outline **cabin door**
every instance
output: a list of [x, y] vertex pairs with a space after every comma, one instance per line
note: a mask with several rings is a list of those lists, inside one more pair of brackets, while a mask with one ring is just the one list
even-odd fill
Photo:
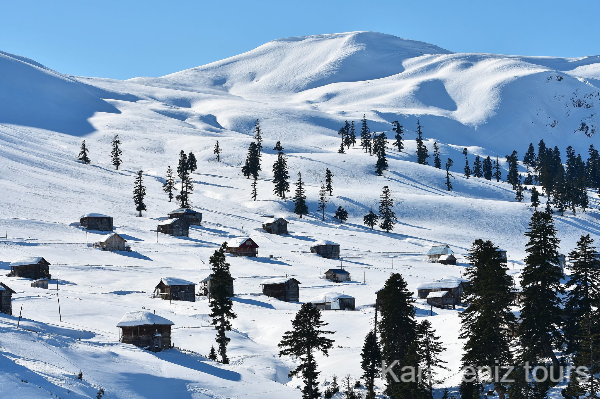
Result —
[[162, 349], [162, 338], [161, 334], [154, 334], [153, 339], [153, 345], [154, 351], [161, 351]]

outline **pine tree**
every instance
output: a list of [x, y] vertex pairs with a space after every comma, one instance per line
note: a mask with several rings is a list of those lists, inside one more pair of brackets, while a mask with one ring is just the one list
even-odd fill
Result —
[[441, 161], [438, 143], [436, 142], [435, 141], [433, 145], [434, 151], [434, 167], [440, 169], [441, 169]]
[[371, 209], [368, 214], [364, 216], [363, 220], [365, 225], [373, 229], [377, 224], [379, 217], [378, 215], [374, 213], [372, 209]]
[[515, 317], [511, 310], [512, 300], [511, 288], [514, 284], [509, 274], [505, 259], [500, 255], [499, 248], [490, 241], [476, 239], [469, 252], [469, 262], [472, 266], [466, 270], [466, 276], [469, 281], [465, 289], [465, 302], [470, 305], [460, 314], [462, 323], [461, 328], [460, 339], [466, 339], [462, 359], [463, 367], [489, 368], [490, 374], [486, 376], [494, 383], [494, 387], [500, 399], [505, 397], [506, 387], [499, 382], [503, 374], [502, 367], [512, 363], [510, 340], [503, 330], [504, 327], [514, 325]]
[[474, 162], [473, 175], [478, 178], [484, 177], [483, 176], [483, 171], [481, 159], [479, 155], [477, 155]]
[[220, 155], [222, 152], [221, 148], [220, 148], [218, 140], [217, 140], [215, 145], [213, 153], [215, 154], [217, 162], [220, 162]]
[[262, 144], [263, 141], [262, 136], [262, 132], [260, 126], [258, 118], [255, 123], [254, 132], [254, 138], [256, 141], [258, 156], [259, 157], [261, 156], [263, 147]]
[[462, 153], [465, 157], [465, 162], [464, 173], [466, 178], [469, 179], [469, 178], [471, 174], [471, 170], [469, 166], [468, 157], [468, 153], [467, 148], [464, 148], [462, 152]]
[[371, 156], [372, 154], [371, 135], [370, 130], [367, 124], [366, 115], [363, 115], [361, 130], [361, 147], [362, 145], [364, 151], [369, 153]]
[[229, 360], [227, 354], [227, 346], [231, 339], [226, 336], [226, 332], [232, 330], [231, 320], [237, 317], [233, 310], [233, 302], [231, 298], [230, 286], [233, 280], [230, 271], [230, 265], [226, 261], [225, 251], [227, 247], [227, 243], [223, 243], [219, 249], [215, 251], [208, 261], [212, 268], [211, 279], [211, 294], [209, 300], [211, 323], [217, 331], [216, 342], [218, 346], [218, 352], [221, 358], [222, 364], [228, 364]]
[[121, 142], [118, 135], [115, 135], [112, 141], [112, 148], [111, 155], [113, 167], [114, 165], [117, 171], [122, 163], [122, 161], [120, 157], [122, 153], [121, 149], [119, 147], [121, 143]]
[[498, 156], [497, 156], [493, 167], [494, 171], [493, 176], [496, 180], [498, 183], [501, 179], [501, 171]]
[[535, 211], [537, 211], [537, 207], [540, 205], [539, 196], [539, 192], [538, 192], [536, 187], [533, 187], [531, 190], [531, 207], [533, 207]]
[[339, 147], [338, 152], [340, 154], [345, 154], [345, 149], [343, 141], [342, 141], [340, 145], [340, 149]]
[[189, 172], [192, 173], [197, 170], [197, 161], [195, 156], [190, 150], [190, 152], [187, 159], [187, 167]]
[[350, 125], [350, 127], [348, 135], [348, 142], [354, 147], [356, 143], [356, 134], [354, 121], [352, 121]]
[[252, 183], [251, 184], [251, 198], [254, 200], [252, 201], [256, 201], [257, 197], [257, 178], [254, 178]]
[[[579, 346], [578, 351], [574, 357], [573, 366], [577, 371], [577, 375], [571, 379], [567, 388], [567, 393], [577, 398], [581, 397], [598, 398], [598, 394], [600, 390], [600, 382], [597, 376], [600, 372], [600, 355], [598, 345], [600, 342], [600, 328], [598, 311], [597, 310], [592, 313], [586, 313], [584, 317], [577, 323], [579, 326], [579, 332], [578, 336]], [[589, 392], [590, 396], [586, 396]]]
[[172, 167], [168, 166], [166, 178], [164, 183], [163, 184], [163, 191], [168, 194], [169, 202], [171, 202], [174, 196], [173, 193], [175, 189], [175, 182]]
[[516, 193], [515, 197], [516, 201], [521, 202], [523, 201], [524, 197], [524, 190], [521, 182], [521, 178], [522, 177], [518, 176], [516, 189]]
[[210, 352], [208, 356], [209, 359], [213, 361], [217, 361], [218, 358], [214, 346], [211, 346], [211, 348]]
[[418, 119], [417, 134], [416, 144], [417, 146], [417, 160], [419, 164], [428, 165], [428, 161], [427, 160], [429, 157], [427, 148], [423, 141], [422, 130], [422, 125], [421, 127], [420, 122]]
[[83, 140], [81, 145], [80, 152], [78, 156], [78, 160], [83, 163], [86, 164], [90, 164], [91, 160], [89, 159], [88, 154], [89, 151], [86, 146], [85, 140]]
[[384, 186], [383, 189], [380, 202], [379, 209], [380, 228], [384, 230], [388, 233], [394, 229], [395, 223], [397, 219], [393, 210], [394, 206], [394, 201], [389, 190], [388, 186]]
[[139, 213], [138, 217], [142, 217], [142, 211], [146, 211], [146, 206], [144, 200], [146, 193], [146, 189], [143, 183], [143, 171], [141, 170], [137, 172], [137, 176], [134, 184], [133, 199], [136, 206], [136, 209]]
[[425, 390], [429, 393], [428, 397], [433, 399], [433, 385], [443, 382], [436, 379], [434, 369], [438, 369], [449, 370], [444, 365], [446, 362], [441, 359], [440, 354], [446, 350], [440, 342], [440, 337], [435, 335], [435, 331], [427, 319], [417, 325], [417, 332], [418, 352], [420, 359], [420, 368], [422, 372], [423, 379], [422, 383]]
[[527, 173], [527, 175], [524, 180], [523, 183], [523, 184], [528, 185], [533, 185], [534, 183], [534, 179], [532, 174], [531, 173]]
[[338, 219], [340, 222], [341, 223], [342, 223], [348, 219], [348, 213], [343, 207], [339, 206], [335, 213], [334, 218]]
[[506, 155], [506, 160], [508, 164], [509, 169], [506, 180], [508, 183], [512, 185], [513, 190], [517, 190], [518, 183], [519, 177], [518, 168], [518, 164], [517, 151], [513, 151], [510, 156]]
[[284, 148], [282, 146], [280, 141], [278, 140], [276, 143], [276, 144], [273, 149], [274, 151], [283, 152]]
[[324, 218], [327, 201], [327, 192], [325, 187], [322, 183], [321, 186], [319, 193], [318, 207], [318, 211], [322, 213], [322, 221], [326, 220]]
[[445, 165], [446, 173], [446, 183], [447, 191], [451, 191], [453, 188], [450, 178], [454, 178], [454, 176], [450, 173], [450, 169], [453, 165], [453, 160], [449, 158], [448, 159]]
[[536, 158], [535, 150], [533, 144], [534, 143], [530, 143], [527, 151], [523, 159], [523, 164], [527, 166], [527, 170], [528, 172], [530, 167], [531, 168], [535, 169], [536, 165]]
[[249, 146], [248, 151], [247, 157], [244, 165], [242, 168], [242, 172], [245, 177], [249, 179], [251, 177], [257, 180], [260, 170], [261, 172], [261, 159], [260, 150], [258, 144], [252, 141]]
[[374, 381], [379, 375], [382, 357], [377, 339], [376, 332], [373, 330], [366, 335], [361, 354], [361, 367], [364, 373], [363, 373], [362, 378], [364, 379], [367, 390], [367, 394], [366, 399], [375, 399], [374, 385]]
[[293, 356], [299, 360], [301, 364], [289, 373], [288, 377], [301, 376], [305, 385], [302, 391], [302, 395], [303, 399], [315, 399], [320, 398], [320, 393], [318, 387], [318, 378], [319, 374], [315, 357], [315, 352], [320, 352], [327, 356], [330, 348], [332, 348], [334, 341], [325, 336], [334, 332], [321, 329], [328, 324], [321, 320], [321, 313], [319, 309], [311, 303], [303, 304], [292, 322], [292, 329], [284, 333], [281, 341], [278, 345], [281, 349], [278, 356]]
[[189, 197], [193, 190], [193, 183], [189, 175], [189, 167], [188, 158], [183, 149], [180, 153], [180, 157], [177, 169], [178, 176], [181, 182], [181, 187], [180, 194], [176, 195], [176, 200], [178, 201], [181, 208], [190, 208], [190, 201]]
[[448, 388], [444, 388], [443, 395], [442, 394], [442, 399], [450, 399]]
[[308, 215], [308, 208], [306, 202], [306, 198], [304, 186], [301, 178], [301, 174], [299, 171], [298, 176], [298, 181], [296, 184], [296, 188], [295, 195], [293, 200], [295, 204], [294, 211], [295, 214], [299, 215], [300, 219], [304, 215]]
[[345, 125], [343, 127], [339, 129], [338, 134], [341, 138], [340, 148], [337, 153], [345, 153], [345, 152], [344, 148], [348, 141], [349, 128], [350, 128], [348, 121], [345, 121]]
[[[355, 132], [352, 132], [352, 129], [354, 129], [353, 124], [352, 126], [347, 122], [349, 121], [345, 121], [345, 125], [344, 128], [345, 132], [345, 136], [343, 139], [343, 144], [349, 149], [352, 144], [353, 139], [350, 137], [352, 133], [355, 137]], [[356, 139], [354, 136], [354, 141], [355, 143]]]
[[326, 167], [325, 180], [325, 185], [326, 189], [329, 193], [330, 196], [332, 196], [333, 187], [332, 186], [332, 177], [334, 176], [331, 171], [327, 168]]
[[596, 150], [592, 144], [589, 148], [588, 153], [588, 158], [586, 162], [586, 167], [587, 187], [594, 189], [600, 194], [600, 153]]
[[343, 382], [344, 386], [344, 390], [343, 394], [345, 399], [362, 399], [362, 396], [360, 395], [354, 390], [354, 386], [351, 381], [351, 377], [352, 376], [348, 375], [344, 378]]
[[403, 136], [404, 132], [402, 124], [401, 126], [398, 121], [393, 121], [395, 122], [392, 122], [393, 127], [392, 129], [395, 133], [394, 137], [395, 141], [394, 142], [394, 147], [395, 145], [400, 153], [404, 148]]
[[483, 175], [486, 180], [491, 180], [493, 176], [492, 162], [491, 158], [488, 156], [484, 159], [483, 164]]
[[278, 141], [274, 149], [278, 151], [277, 159], [273, 166], [273, 172], [274, 194], [285, 200], [286, 192], [289, 192], [289, 174], [287, 168], [287, 163], [283, 149], [279, 141]]
[[387, 139], [384, 132], [378, 135], [374, 133], [373, 147], [373, 151], [377, 157], [376, 166], [376, 173], [378, 176], [382, 176], [383, 171], [388, 169], [388, 164], [386, 155], [386, 151]]

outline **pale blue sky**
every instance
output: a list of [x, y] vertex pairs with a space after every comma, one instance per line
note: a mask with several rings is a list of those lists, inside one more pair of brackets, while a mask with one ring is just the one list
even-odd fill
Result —
[[456, 52], [484, 52], [509, 54], [575, 57], [600, 54], [600, 0], [545, 1], [523, 0], [488, 1], [432, 0], [347, 1], [329, 0], [279, 1], [127, 0], [53, 0], [1, 0], [0, 5], [0, 50], [29, 57], [49, 67], [67, 74], [125, 79], [137, 76], [159, 76], [218, 60], [250, 50], [270, 40], [285, 37], [362, 30], [377, 31], [415, 40], [425, 41]]

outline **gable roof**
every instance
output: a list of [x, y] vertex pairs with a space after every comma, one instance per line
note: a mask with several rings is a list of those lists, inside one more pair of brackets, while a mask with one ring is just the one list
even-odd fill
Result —
[[417, 285], [417, 290], [426, 289], [448, 289], [457, 288], [463, 283], [469, 281], [461, 278], [453, 277], [445, 277], [436, 281], [421, 283]]
[[330, 269], [325, 272], [332, 272], [336, 274], [350, 274], [347, 270], [343, 269]]
[[427, 296], [427, 299], [432, 298], [440, 298], [448, 296], [452, 296], [452, 293], [451, 293], [447, 291], [435, 291], [433, 292], [429, 292]]
[[101, 240], [100, 242], [105, 242], [107, 241], [114, 236], [116, 236], [122, 240], [126, 242], [127, 240], [126, 241], [123, 237], [116, 233], [112, 233], [105, 235]]
[[164, 225], [169, 225], [179, 221], [181, 221], [181, 219], [177, 218], [169, 218], [171, 219], [167, 219], [167, 220], [160, 223], [159, 222], [159, 226]]
[[196, 284], [190, 281], [178, 278], [168, 277], [164, 277], [160, 279], [162, 283], [168, 286], [185, 285], [194, 285]]
[[188, 208], [179, 208], [168, 213], [171, 214], [177, 214], [181, 213], [186, 214], [198, 214], [201, 212], [198, 212], [192, 209]]
[[320, 303], [331, 302], [335, 301], [339, 299], [354, 299], [354, 297], [340, 293], [336, 292], [328, 292], [316, 296], [312, 298], [309, 302], [314, 303]]
[[288, 221], [286, 219], [282, 218], [270, 218], [266, 220], [265, 220], [263, 224], [271, 224], [280, 221], [284, 221], [282, 222], [288, 223]]
[[41, 262], [42, 260], [46, 260], [42, 257], [29, 257], [27, 258], [23, 258], [10, 263], [9, 266], [13, 267], [14, 266], [19, 266], [37, 264]]
[[258, 246], [255, 241], [248, 237], [239, 237], [231, 240], [228, 244], [229, 247], [239, 247], [241, 246], [248, 241], [252, 241], [257, 248]]
[[142, 310], [144, 311], [137, 311], [127, 312], [121, 319], [118, 323], [116, 327], [140, 326], [145, 325], [175, 325], [172, 321], [148, 311]]
[[428, 251], [427, 255], [444, 255], [453, 254], [453, 252], [448, 245], [438, 245], [436, 246], [432, 246], [430, 250]]
[[91, 218], [89, 217], [98, 218], [112, 218], [112, 217], [99, 213], [89, 213], [81, 216], [80, 218]]
[[294, 280], [297, 284], [301, 284], [298, 280], [294, 278], [280, 277], [278, 278], [273, 278], [265, 280], [260, 284], [262, 285], [281, 284], [283, 284], [289, 281]]
[[16, 292], [3, 283], [0, 282], [0, 291], [8, 291], [12, 294], [15, 294]]

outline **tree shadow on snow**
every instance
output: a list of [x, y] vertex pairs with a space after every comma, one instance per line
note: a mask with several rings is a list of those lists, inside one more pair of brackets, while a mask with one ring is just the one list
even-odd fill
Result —
[[252, 299], [246, 298], [234, 297], [232, 299], [234, 302], [238, 302], [243, 304], [255, 306], [264, 308], [269, 309], [275, 309], [275, 307], [271, 304], [264, 302]]
[[218, 378], [230, 381], [241, 381], [241, 376], [239, 373], [213, 366], [213, 362], [199, 356], [183, 353], [176, 349], [172, 349], [161, 352], [154, 353], [156, 357], [162, 360], [206, 374], [212, 375]]
[[147, 256], [135, 251], [113, 251], [113, 253], [123, 256], [138, 259], [150, 261], [152, 261], [152, 259]]

